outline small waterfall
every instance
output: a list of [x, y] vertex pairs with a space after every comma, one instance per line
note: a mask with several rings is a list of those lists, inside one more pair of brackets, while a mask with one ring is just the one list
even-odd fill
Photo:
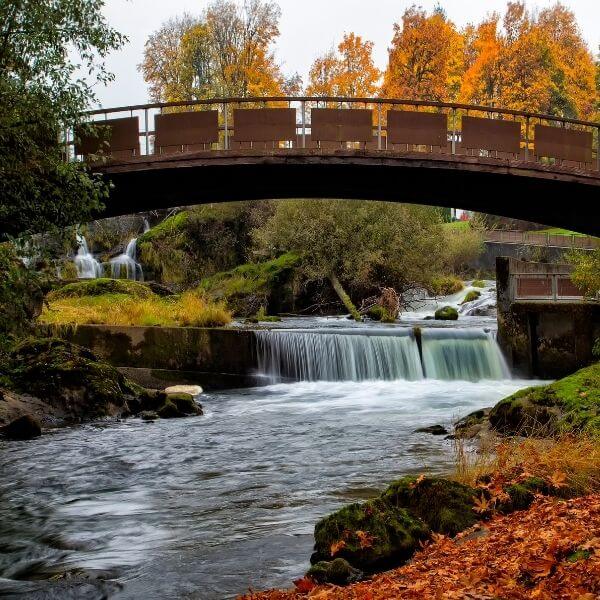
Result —
[[510, 379], [510, 371], [492, 334], [480, 329], [431, 329], [422, 329], [422, 349], [424, 373], [427, 378], [447, 380], [457, 380], [476, 381], [484, 379], [495, 380]]
[[258, 347], [259, 371], [275, 381], [286, 379], [305, 381], [352, 381], [375, 380], [417, 380], [423, 377], [418, 347], [411, 329], [406, 329], [400, 333], [386, 334], [382, 332], [362, 332], [333, 330], [307, 331], [255, 331]]
[[421, 354], [412, 328], [388, 331], [380, 330], [371, 331], [341, 330], [278, 330], [256, 331], [258, 364], [259, 372], [275, 382], [284, 380], [307, 381], [419, 380], [425, 378], [431, 379], [477, 381], [484, 379], [495, 380], [510, 379], [510, 373], [493, 336], [481, 329], [425, 329], [421, 330], [422, 350]]
[[132, 280], [143, 281], [143, 271], [141, 266], [137, 261], [137, 238], [133, 238], [127, 245], [125, 252], [110, 260], [111, 272], [111, 277], [115, 279], [122, 278], [126, 278]]
[[98, 278], [103, 276], [103, 267], [94, 257], [89, 250], [87, 242], [84, 236], [77, 234], [78, 249], [77, 254], [74, 259], [78, 278], [83, 279], [91, 279]]

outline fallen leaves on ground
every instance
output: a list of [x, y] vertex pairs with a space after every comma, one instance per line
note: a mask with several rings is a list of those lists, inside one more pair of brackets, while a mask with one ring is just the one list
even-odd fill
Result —
[[459, 600], [468, 599], [491, 600], [498, 598], [505, 600], [597, 600], [600, 596], [600, 495], [592, 495], [568, 501], [539, 497], [528, 510], [492, 518], [484, 527], [477, 525], [453, 538], [440, 536], [416, 554], [410, 564], [376, 576], [371, 580], [345, 587], [317, 586], [306, 591], [272, 591], [244, 596], [245, 600], [386, 600], [393, 598], [413, 600]]

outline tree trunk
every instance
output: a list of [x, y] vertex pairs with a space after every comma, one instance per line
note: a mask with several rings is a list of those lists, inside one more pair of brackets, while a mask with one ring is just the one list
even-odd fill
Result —
[[335, 291], [343, 304], [348, 311], [351, 315], [356, 321], [361, 321], [361, 316], [359, 312], [356, 308], [349, 296], [344, 289], [341, 283], [335, 274], [331, 273], [329, 277], [331, 283]]

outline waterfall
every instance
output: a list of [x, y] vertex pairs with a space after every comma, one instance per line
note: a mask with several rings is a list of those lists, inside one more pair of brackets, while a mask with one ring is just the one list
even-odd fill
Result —
[[143, 281], [143, 271], [141, 266], [137, 261], [137, 238], [133, 238], [127, 245], [125, 252], [110, 260], [111, 272], [111, 277], [115, 279], [122, 278], [126, 278], [132, 280]]
[[366, 331], [362, 330], [276, 330], [256, 331], [258, 370], [274, 382], [284, 380], [309, 381], [417, 380], [425, 378], [433, 379], [477, 381], [483, 379], [501, 380], [510, 378], [509, 371], [494, 338], [483, 330], [471, 329], [424, 329], [421, 334], [422, 348], [421, 354], [412, 327], [403, 329]]
[[103, 276], [103, 267], [94, 257], [89, 250], [87, 242], [84, 236], [77, 234], [78, 249], [77, 254], [74, 259], [78, 278], [83, 279], [93, 279]]
[[400, 334], [387, 335], [383, 332], [372, 333], [334, 330], [304, 331], [255, 331], [258, 347], [259, 371], [268, 376], [274, 381], [284, 379], [316, 381], [320, 380], [335, 381], [392, 380], [402, 379], [414, 381], [423, 377], [418, 348], [411, 329], [406, 329]]
[[510, 372], [493, 335], [481, 329], [431, 329], [422, 329], [422, 349], [424, 373], [427, 378], [447, 380], [458, 380], [477, 381], [482, 379], [497, 380], [510, 378]]

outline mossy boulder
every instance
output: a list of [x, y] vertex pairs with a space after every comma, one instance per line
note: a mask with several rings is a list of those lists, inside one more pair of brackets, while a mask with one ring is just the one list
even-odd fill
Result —
[[167, 395], [165, 403], [173, 403], [176, 407], [179, 413], [185, 416], [192, 415], [198, 415], [202, 414], [202, 410], [199, 404], [197, 404], [192, 395], [185, 393], [173, 393]]
[[29, 440], [40, 436], [42, 432], [40, 423], [36, 418], [30, 415], [23, 415], [2, 428], [0, 428], [0, 433], [6, 438], [12, 440]]
[[403, 508], [397, 508], [382, 498], [377, 498], [361, 504], [357, 503], [346, 506], [321, 520], [315, 525], [315, 551], [311, 558], [311, 563], [315, 564], [335, 558], [342, 558], [348, 561], [352, 566], [365, 572], [373, 572], [398, 565], [411, 556], [421, 541], [429, 537], [429, 531], [425, 523]]
[[458, 312], [455, 307], [448, 306], [444, 306], [435, 311], [435, 320], [458, 320]]
[[470, 290], [465, 296], [461, 303], [461, 304], [465, 304], [476, 300], [480, 298], [482, 293], [476, 290]]
[[452, 275], [446, 276], [439, 276], [432, 278], [432, 279], [428, 286], [428, 291], [435, 296], [448, 296], [459, 292], [464, 289], [464, 284], [462, 280], [457, 277]]
[[331, 561], [321, 561], [311, 566], [306, 576], [319, 584], [348, 585], [361, 580], [363, 575], [361, 571], [352, 567], [347, 561], [341, 558], [337, 558]]
[[474, 280], [471, 284], [472, 287], [481, 288], [485, 288], [485, 281], [481, 280]]
[[67, 284], [49, 293], [48, 298], [52, 300], [66, 298], [75, 298], [89, 296], [98, 296], [108, 294], [122, 294], [132, 296], [138, 298], [148, 298], [154, 295], [153, 291], [146, 285], [139, 282], [122, 279], [118, 279], [98, 278], [100, 279], [84, 280]]
[[379, 305], [375, 305], [368, 310], [367, 315], [371, 320], [386, 323], [393, 323], [397, 320], [395, 318], [386, 308]]
[[421, 479], [412, 476], [408, 476], [393, 482], [381, 496], [384, 501], [393, 507], [405, 509], [425, 523], [430, 531], [451, 536], [473, 525], [477, 520], [473, 507], [475, 492], [472, 488], [453, 481], [440, 478], [428, 477]]
[[76, 422], [108, 416], [126, 416], [145, 403], [148, 392], [128, 379], [113, 367], [98, 360], [94, 354], [86, 349], [57, 338], [29, 338], [16, 346], [10, 354], [9, 374], [11, 385], [15, 390], [41, 399], [52, 408], [55, 415], [68, 421]]
[[492, 408], [483, 408], [468, 414], [454, 423], [454, 433], [455, 437], [466, 438], [473, 438], [488, 430], [489, 430], [489, 415]]
[[492, 428], [505, 435], [549, 435], [561, 432], [578, 431], [600, 435], [600, 363], [596, 363], [550, 385], [532, 387], [521, 390], [499, 402], [490, 412], [489, 419]]

